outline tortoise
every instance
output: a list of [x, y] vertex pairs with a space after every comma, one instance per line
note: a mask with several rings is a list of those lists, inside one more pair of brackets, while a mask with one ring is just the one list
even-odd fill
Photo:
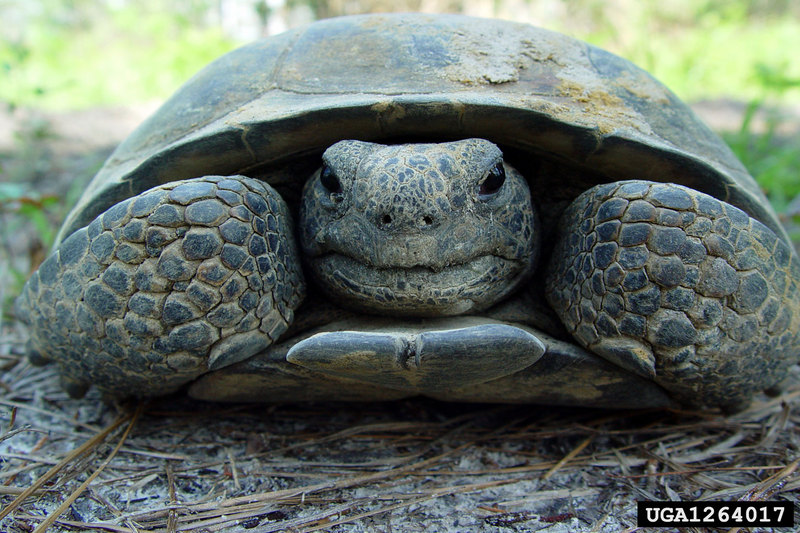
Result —
[[56, 361], [66, 392], [79, 397], [93, 384], [109, 397], [156, 396], [186, 388], [194, 398], [219, 401], [388, 400], [419, 395], [450, 401], [529, 403], [622, 408], [684, 405], [739, 410], [758, 392], [776, 388], [800, 354], [800, 263], [777, 217], [756, 184], [728, 147], [662, 84], [626, 60], [572, 38], [524, 24], [451, 15], [358, 15], [325, 20], [247, 45], [216, 60], [190, 80], [116, 149], [85, 191], [61, 228], [54, 251], [30, 278], [17, 302], [17, 313], [30, 327], [29, 358], [36, 364]]

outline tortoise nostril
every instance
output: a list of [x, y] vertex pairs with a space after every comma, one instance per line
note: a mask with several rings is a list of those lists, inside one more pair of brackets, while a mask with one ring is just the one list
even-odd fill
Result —
[[415, 228], [422, 229], [433, 226], [436, 220], [434, 216], [428, 215], [419, 216], [419, 214], [415, 215], [402, 213], [395, 213], [396, 217], [389, 213], [380, 214], [377, 219], [377, 225], [386, 230], [390, 229], [399, 230]]

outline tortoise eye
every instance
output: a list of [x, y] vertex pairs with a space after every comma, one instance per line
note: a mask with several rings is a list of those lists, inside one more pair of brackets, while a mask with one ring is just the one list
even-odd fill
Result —
[[342, 187], [340, 182], [337, 176], [329, 166], [324, 164], [321, 171], [320, 176], [320, 181], [323, 186], [327, 190], [332, 193], [342, 193]]
[[481, 196], [486, 196], [491, 195], [499, 191], [505, 181], [506, 176], [502, 162], [499, 162], [489, 171], [486, 177], [480, 185], [479, 194]]

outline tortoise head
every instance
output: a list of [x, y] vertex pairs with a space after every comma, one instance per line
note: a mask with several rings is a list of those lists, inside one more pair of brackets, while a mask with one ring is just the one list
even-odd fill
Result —
[[449, 143], [385, 145], [351, 140], [338, 142], [324, 152], [322, 166], [305, 185], [300, 213], [300, 241], [314, 279], [330, 296], [354, 309], [396, 316], [435, 316], [463, 314], [483, 310], [512, 292], [533, 271], [538, 244], [537, 222], [526, 181], [516, 170], [504, 163], [499, 147], [484, 139], [468, 139]]

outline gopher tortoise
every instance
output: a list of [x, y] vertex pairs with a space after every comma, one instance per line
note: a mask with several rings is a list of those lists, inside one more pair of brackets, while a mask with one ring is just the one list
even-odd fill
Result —
[[388, 400], [418, 395], [451, 401], [512, 402], [610, 407], [694, 406], [739, 410], [759, 391], [775, 388], [800, 355], [800, 264], [787, 236], [758, 186], [721, 140], [665, 87], [628, 61], [571, 38], [523, 24], [458, 16], [408, 14], [356, 16], [325, 20], [250, 44], [218, 59], [196, 75], [118, 147], [88, 187], [62, 226], [54, 251], [27, 282], [16, 311], [30, 327], [30, 358], [34, 363], [57, 362], [66, 391], [79, 397], [93, 384], [109, 397], [154, 396], [186, 388], [192, 397], [223, 401]]

